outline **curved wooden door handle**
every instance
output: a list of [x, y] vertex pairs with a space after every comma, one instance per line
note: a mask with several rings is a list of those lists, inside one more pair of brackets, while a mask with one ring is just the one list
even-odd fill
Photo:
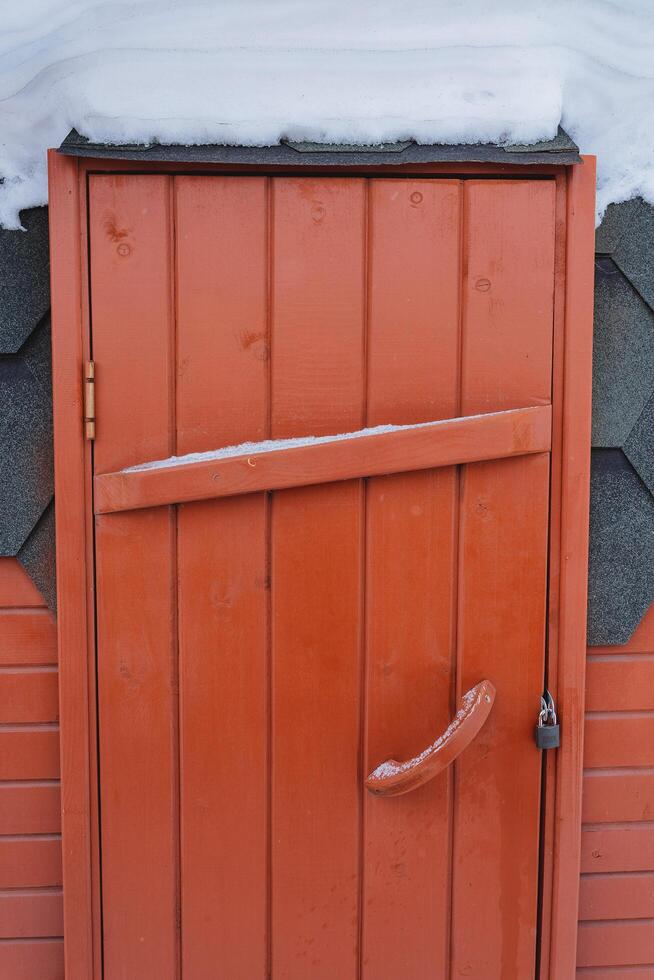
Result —
[[394, 796], [404, 794], [426, 783], [453, 762], [474, 739], [483, 726], [493, 706], [496, 691], [490, 680], [483, 680], [462, 696], [456, 715], [444, 733], [419, 755], [402, 763], [393, 759], [383, 762], [367, 777], [365, 785], [372, 794], [380, 796]]

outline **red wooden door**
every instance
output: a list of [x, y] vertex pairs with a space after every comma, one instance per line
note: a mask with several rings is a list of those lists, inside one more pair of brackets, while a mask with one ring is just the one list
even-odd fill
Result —
[[[534, 974], [538, 882], [541, 761], [532, 728], [544, 679], [549, 471], [548, 409], [520, 417], [487, 415], [551, 402], [554, 253], [554, 181], [92, 175], [90, 179], [90, 287], [98, 419], [95, 449], [99, 750], [104, 962], [106, 980], [349, 980], [524, 979]], [[421, 787], [399, 797], [375, 797], [364, 788], [366, 775], [385, 759], [411, 759], [448, 726], [460, 695], [486, 677], [498, 692], [486, 724], [457, 760]], [[258, 446], [239, 458], [121, 474], [116, 471], [154, 460], [241, 443], [485, 415], [435, 432], [419, 467], [414, 428], [373, 443], [339, 442], [265, 455]]]

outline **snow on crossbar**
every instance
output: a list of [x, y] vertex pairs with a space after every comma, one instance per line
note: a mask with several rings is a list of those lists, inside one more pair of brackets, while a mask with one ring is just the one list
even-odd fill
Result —
[[246, 443], [209, 452], [148, 462], [125, 470], [95, 476], [95, 513], [107, 513], [360, 478], [549, 451], [551, 444], [551, 409], [548, 405], [404, 426], [381, 426], [338, 435]]

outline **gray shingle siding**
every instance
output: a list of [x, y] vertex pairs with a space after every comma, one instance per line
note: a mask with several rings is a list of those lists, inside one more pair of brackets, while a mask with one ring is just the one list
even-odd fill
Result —
[[654, 598], [654, 208], [638, 199], [609, 207], [596, 236], [596, 269], [593, 385], [592, 477], [591, 488], [588, 639], [591, 645], [626, 643]]
[[0, 556], [16, 556], [32, 577], [51, 607], [55, 605], [54, 553], [52, 414], [49, 300], [48, 227], [46, 207], [23, 211], [21, 218], [25, 231], [0, 230]]

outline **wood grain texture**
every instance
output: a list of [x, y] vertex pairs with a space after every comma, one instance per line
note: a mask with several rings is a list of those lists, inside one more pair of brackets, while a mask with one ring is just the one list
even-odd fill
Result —
[[[531, 457], [469, 464], [460, 487], [448, 456], [426, 461], [424, 471], [374, 476], [329, 465], [315, 478], [330, 484], [276, 490], [270, 504], [256, 494], [182, 505], [179, 521], [167, 510], [101, 515], [98, 521], [100, 716], [107, 967], [110, 980], [153, 969], [163, 978], [211, 977], [217, 960], [235, 977], [371, 978], [405, 969], [407, 947], [416, 979], [449, 970], [498, 977], [528, 974], [533, 967], [537, 884], [540, 757], [532, 745], [533, 707], [542, 686], [552, 325], [554, 185], [552, 181], [365, 181], [358, 178], [152, 178], [124, 173], [90, 177], [94, 344], [104, 424], [99, 423], [95, 465], [100, 474], [152, 458], [254, 438], [338, 432], [384, 421], [407, 422], [529, 405], [547, 421], [547, 435]], [[506, 704], [485, 745], [488, 757], [465, 760], [428, 796], [380, 817], [363, 804], [361, 779], [367, 754], [385, 741], [412, 743], [435, 718], [449, 719], [457, 693], [488, 675], [490, 662]], [[469, 896], [474, 842], [490, 840], [481, 822], [480, 784], [502, 820], [495, 830], [505, 849], [483, 845], [487, 864], [480, 895]], [[137, 425], [130, 426], [135, 390], [139, 397]], [[451, 833], [455, 845], [450, 919]], [[147, 381], [135, 373], [148, 356]], [[407, 466], [395, 457], [384, 473]], [[181, 898], [181, 955], [176, 912]], [[226, 793], [243, 802], [225, 809]], [[287, 486], [260, 482], [247, 490]], [[486, 432], [482, 455], [493, 454]]]
[[[359, 752], [361, 677], [361, 610], [363, 599], [363, 490], [358, 481], [279, 492], [273, 499], [271, 516], [272, 824], [272, 974], [294, 980], [303, 978], [355, 980], [358, 970], [359, 826], [361, 771]], [[365, 193], [363, 180], [283, 180], [275, 183], [273, 205], [271, 435], [275, 438], [357, 429], [364, 423], [365, 327], [364, 315]]]
[[582, 819], [585, 824], [637, 821], [648, 821], [654, 817], [654, 770], [601, 770], [587, 770], [584, 777]]
[[[268, 963], [268, 613], [267, 504], [263, 494], [237, 499], [185, 505], [179, 509], [180, 800], [182, 884], [182, 974], [190, 980], [212, 979], [217, 963], [234, 980], [263, 979]], [[205, 180], [180, 177], [175, 179], [177, 279], [177, 452], [182, 453], [230, 442], [265, 437], [268, 425], [268, 182], [263, 178]]]
[[60, 937], [63, 933], [63, 904], [61, 888], [42, 890], [17, 889], [0, 893], [0, 939], [20, 939]]
[[0, 668], [0, 710], [3, 723], [45, 723], [58, 721], [59, 713], [57, 673], [56, 668], [29, 670], [22, 668]]
[[621, 648], [617, 648], [614, 655], [599, 656], [591, 651], [586, 669], [586, 712], [628, 712], [654, 710], [654, 655], [640, 654], [623, 654]]
[[0, 666], [31, 665], [49, 665], [57, 663], [57, 643], [56, 624], [52, 615], [47, 609], [28, 608], [0, 608]]
[[64, 980], [64, 943], [62, 938], [56, 939], [44, 939], [0, 941], [0, 974], [12, 980]]
[[[449, 720], [452, 701], [453, 567], [455, 553], [457, 479], [454, 467], [375, 478], [368, 481], [366, 537], [366, 678], [363, 759], [365, 774], [390, 755], [409, 757], [422, 749]], [[410, 423], [458, 415], [460, 185], [459, 181], [372, 181], [370, 195], [369, 234], [368, 385], [367, 424], [390, 422]], [[450, 778], [445, 774], [404, 799], [374, 800], [366, 794], [363, 803], [362, 976], [368, 980], [385, 975], [412, 975], [419, 979], [438, 975], [447, 968], [449, 899], [448, 858], [451, 831]]]
[[557, 451], [560, 461], [560, 485], [555, 493], [561, 520], [556, 525], [559, 570], [555, 580], [558, 600], [556, 607], [557, 658], [556, 685], [559, 712], [568, 732], [557, 758], [552, 871], [552, 906], [548, 964], [552, 980], [565, 980], [574, 973], [577, 937], [574, 922], [578, 905], [578, 871], [579, 867], [583, 760], [583, 695], [585, 680], [585, 667], [590, 469], [590, 442], [594, 284], [595, 157], [583, 156], [583, 166], [569, 169], [566, 190], [565, 270], [563, 360], [558, 397], [561, 408], [561, 441]]
[[61, 828], [60, 797], [59, 781], [45, 782], [22, 781], [0, 783], [0, 835], [59, 833]]
[[39, 887], [53, 887], [62, 885], [61, 840], [57, 834], [38, 836], [20, 836], [0, 838], [0, 889], [9, 889]]
[[90, 452], [83, 442], [81, 364], [89, 357], [88, 326], [84, 318], [86, 291], [82, 276], [87, 277], [85, 237], [86, 221], [85, 179], [77, 162], [50, 150], [48, 154], [53, 393], [55, 504], [57, 547], [58, 630], [60, 710], [63, 733], [61, 741], [61, 766], [65, 777], [62, 791], [63, 857], [65, 885], [64, 902], [66, 980], [96, 980], [99, 976], [99, 895], [97, 838], [98, 834], [94, 760], [96, 749], [94, 734], [95, 709], [91, 692], [95, 686], [92, 612], [88, 540]]
[[[96, 530], [98, 653], [99, 765], [101, 785], [103, 869], [104, 977], [109, 980], [151, 973], [164, 980], [178, 976], [178, 839], [176, 708], [175, 520], [168, 509], [98, 519]], [[98, 427], [94, 453], [97, 467], [128, 466], [137, 455], [174, 451], [174, 410], [171, 289], [170, 183], [167, 178], [103, 177], [91, 180], [90, 217], [91, 284], [93, 297], [94, 355], [100, 366], [96, 373], [97, 410], [104, 415]], [[149, 901], [143, 900], [143, 882], [148, 882]]]
[[587, 716], [585, 728], [585, 742], [584, 763], [587, 768], [610, 767], [654, 766], [654, 708], [647, 712], [609, 713], [598, 713]]
[[580, 922], [577, 957], [578, 967], [593, 966], [636, 966], [640, 964], [651, 965], [654, 960], [654, 919], [614, 922]]
[[581, 873], [654, 871], [654, 831], [649, 825], [624, 828], [618, 827], [584, 829], [581, 835]]
[[580, 921], [637, 919], [654, 918], [654, 873], [624, 873], [620, 874], [604, 874], [582, 875], [580, 886], [580, 902], [579, 915]]
[[57, 726], [35, 725], [28, 728], [20, 726], [6, 726], [0, 730], [0, 780], [57, 779], [60, 773], [59, 744], [59, 732]]

